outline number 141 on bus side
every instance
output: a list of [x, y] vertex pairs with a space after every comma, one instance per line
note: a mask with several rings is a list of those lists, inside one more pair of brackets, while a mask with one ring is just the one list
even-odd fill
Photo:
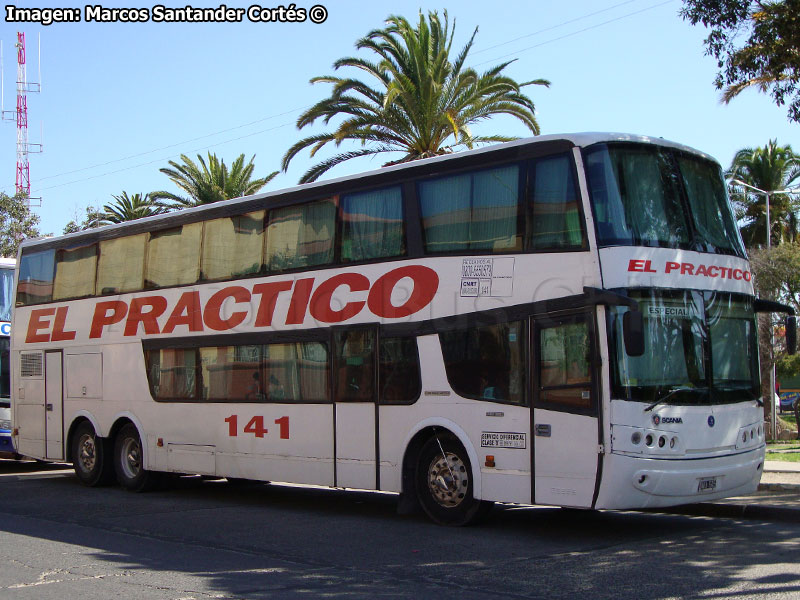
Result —
[[[265, 421], [265, 417], [260, 415], [256, 415], [249, 420], [243, 427], [242, 432], [254, 435], [259, 438], [263, 438], [269, 431], [264, 425]], [[274, 423], [279, 426], [279, 435], [280, 439], [289, 439], [289, 416], [285, 416], [274, 420]], [[238, 415], [231, 415], [223, 420], [228, 424], [228, 433], [229, 437], [237, 437], [239, 433], [238, 424]]]

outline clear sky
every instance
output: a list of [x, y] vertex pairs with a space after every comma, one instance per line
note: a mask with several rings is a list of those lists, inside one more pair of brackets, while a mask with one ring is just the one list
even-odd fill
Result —
[[[38, 81], [37, 35], [41, 37], [42, 93], [28, 95], [29, 143], [43, 142], [44, 153], [29, 155], [33, 196], [41, 196], [41, 232], [60, 234], [68, 221], [83, 216], [86, 205], [102, 207], [116, 194], [178, 189], [158, 170], [183, 153], [193, 157], [211, 151], [229, 164], [240, 154], [255, 155], [256, 177], [278, 170], [283, 152], [299, 138], [324, 128], [296, 130], [295, 123], [300, 111], [329, 94], [328, 84], [309, 85], [309, 78], [333, 73], [332, 64], [339, 57], [355, 55], [354, 42], [394, 13], [415, 20], [419, 11], [446, 9], [457, 22], [455, 50], [460, 50], [476, 26], [480, 28], [467, 64], [481, 71], [515, 57], [506, 72], [518, 80], [549, 78], [551, 88], [529, 87], [543, 134], [588, 131], [615, 131], [663, 137], [707, 152], [727, 167], [738, 148], [764, 145], [771, 138], [800, 150], [800, 125], [788, 122], [785, 108], [776, 107], [768, 96], [748, 90], [728, 106], [719, 104], [719, 93], [713, 86], [716, 62], [703, 54], [706, 29], [689, 25], [678, 16], [681, 0], [573, 0], [569, 2], [526, 0], [438, 2], [395, 0], [322, 0], [329, 14], [324, 23], [252, 23], [245, 17], [241, 23], [64, 23], [47, 26], [2, 22], [5, 110], [15, 108], [16, 31], [26, 33], [29, 83]], [[0, 123], [0, 191], [14, 193], [17, 134], [13, 122]], [[264, 189], [291, 187], [312, 163], [305, 152]], [[379, 168], [386, 158], [352, 160], [328, 172], [328, 178]], [[528, 136], [522, 123], [499, 118], [478, 130]], [[17, 1], [15, 6], [28, 8], [71, 7], [83, 10], [84, 4]], [[123, 6], [152, 10], [157, 2], [130, 0]], [[315, 4], [301, 0], [295, 7], [309, 9]], [[250, 3], [228, 2], [227, 7], [250, 7]], [[194, 7], [218, 7], [220, 3], [194, 3]], [[165, 5], [183, 8], [189, 1]], [[101, 5], [110, 8], [124, 5], [109, 2]]]

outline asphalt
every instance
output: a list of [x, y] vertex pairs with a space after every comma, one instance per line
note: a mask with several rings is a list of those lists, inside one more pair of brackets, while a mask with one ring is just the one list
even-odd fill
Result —
[[786, 521], [800, 523], [800, 462], [774, 461], [765, 461], [764, 469], [758, 491], [750, 495], [663, 509], [653, 512], [664, 512], [676, 514], [687, 514], [703, 516], [723, 517]]

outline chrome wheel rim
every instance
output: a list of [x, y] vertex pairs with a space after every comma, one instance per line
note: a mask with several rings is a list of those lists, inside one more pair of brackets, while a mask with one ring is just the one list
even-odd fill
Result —
[[87, 433], [82, 435], [79, 440], [78, 464], [82, 471], [89, 473], [94, 470], [97, 462], [96, 445], [94, 436]]
[[141, 458], [141, 446], [138, 439], [128, 437], [123, 442], [121, 449], [121, 468], [126, 478], [130, 479], [134, 479], [140, 474], [142, 469]]
[[438, 455], [431, 461], [427, 475], [428, 488], [434, 500], [443, 507], [452, 508], [457, 506], [465, 499], [469, 485], [469, 472], [466, 465], [457, 454], [446, 452], [444, 456]]

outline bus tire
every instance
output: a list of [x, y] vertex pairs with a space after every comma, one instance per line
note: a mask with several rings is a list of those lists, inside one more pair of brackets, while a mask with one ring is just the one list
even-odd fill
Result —
[[83, 484], [92, 487], [106, 485], [112, 482], [114, 475], [110, 441], [106, 438], [98, 437], [91, 423], [85, 421], [78, 426], [73, 435], [70, 455], [76, 475]]
[[122, 487], [132, 492], [143, 492], [153, 489], [158, 483], [157, 473], [144, 469], [142, 443], [137, 428], [131, 423], [127, 423], [119, 432], [116, 437], [114, 447], [114, 464], [117, 480]]
[[416, 485], [419, 501], [426, 514], [435, 522], [441, 525], [462, 526], [474, 523], [487, 514], [493, 503], [475, 499], [473, 495], [473, 479], [471, 463], [463, 445], [452, 435], [437, 434], [425, 443], [420, 452], [417, 464]]

